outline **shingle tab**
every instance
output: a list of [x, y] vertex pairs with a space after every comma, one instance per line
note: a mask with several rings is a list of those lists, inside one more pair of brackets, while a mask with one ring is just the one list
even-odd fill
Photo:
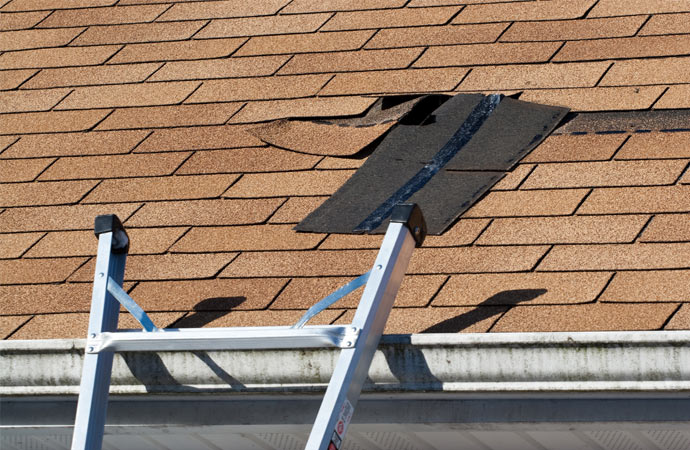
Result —
[[120, 109], [115, 110], [108, 118], [98, 125], [97, 130], [109, 130], [172, 127], [202, 125], [221, 125], [227, 122], [243, 105], [242, 103], [224, 103], [211, 105], [182, 105], [151, 107], [140, 107]]
[[663, 13], [674, 12], [683, 12], [690, 11], [690, 7], [686, 2], [680, 1], [658, 0], [629, 0], [622, 2], [615, 0], [600, 0], [589, 14], [590, 17], [613, 16], [641, 14]]
[[310, 233], [296, 233], [290, 225], [251, 226], [215, 227], [194, 227], [179, 241], [172, 247], [171, 252], [188, 253], [226, 251], [288, 250], [314, 249], [325, 236], [324, 234]]
[[51, 28], [102, 25], [107, 25], [137, 23], [148, 22], [152, 21], [167, 9], [168, 5], [136, 5], [134, 6], [120, 6], [97, 8], [58, 10], [53, 12], [48, 19], [42, 22], [39, 26], [41, 28]]
[[437, 25], [444, 24], [456, 14], [461, 8], [457, 6], [443, 7], [429, 8], [421, 10], [405, 8], [401, 9], [391, 9], [364, 11], [346, 12], [337, 12], [322, 28], [323, 31], [369, 29], [418, 26], [427, 25]]
[[690, 85], [673, 85], [667, 90], [659, 101], [654, 105], [654, 109], [683, 109], [690, 108]]
[[40, 180], [89, 179], [98, 179], [128, 177], [160, 176], [172, 174], [189, 155], [189, 153], [174, 152], [176, 153], [140, 154], [96, 156], [64, 157], [55, 162], [52, 166], [41, 175]]
[[[11, 339], [82, 339], [86, 337], [88, 329], [89, 313], [69, 313], [67, 314], [59, 314], [37, 315], [25, 325], [20, 328], [15, 334], [11, 336]], [[149, 316], [155, 324], [161, 328], [168, 327], [182, 317], [183, 313], [153, 313]], [[141, 325], [128, 313], [121, 313], [118, 325], [118, 329], [141, 329]]]
[[459, 15], [454, 19], [453, 23], [476, 23], [489, 22], [567, 19], [579, 18], [594, 4], [596, 0], [557, 0], [544, 4], [537, 2], [519, 2], [493, 3], [477, 5], [469, 5], [463, 9]]
[[23, 315], [21, 316], [0, 316], [0, 335], [2, 339], [6, 339], [14, 333], [18, 329], [33, 317], [30, 315]]
[[353, 50], [361, 48], [368, 39], [373, 35], [375, 31], [364, 30], [360, 31], [350, 31], [268, 36], [253, 37], [236, 52], [236, 56], [244, 56], [301, 53], [332, 51]]
[[605, 302], [686, 302], [690, 297], [690, 285], [686, 282], [690, 276], [690, 270], [665, 270], [661, 271], [638, 271], [618, 272], [601, 296], [600, 301]]
[[644, 185], [661, 185], [674, 183], [687, 165], [687, 161], [677, 160], [651, 160], [649, 161], [621, 161], [599, 162], [567, 163], [555, 165], [542, 164], [535, 169], [523, 185], [522, 189], [532, 189], [577, 187]]
[[53, 156], [83, 156], [93, 154], [107, 154], [128, 153], [150, 133], [148, 131], [119, 131], [51, 134], [41, 134], [22, 136], [20, 140], [2, 154], [2, 158], [27, 158]]
[[647, 17], [643, 15], [637, 16], [617, 17], [594, 19], [570, 20], [527, 22], [514, 22], [505, 34], [501, 35], [501, 41], [507, 42], [534, 41], [551, 41], [574, 40], [633, 36], [645, 21]]
[[[42, 233], [13, 233], [9, 234], [0, 234], [0, 259], [19, 258], [45, 234]], [[3, 305], [3, 313], [8, 313], [11, 312], [6, 310], [5, 305]]]
[[200, 126], [198, 127], [190, 127], [172, 128], [156, 130], [139, 146], [134, 151], [139, 152], [179, 151], [209, 149], [216, 149], [239, 148], [266, 145], [257, 138], [248, 132], [244, 126]]
[[625, 85], [666, 84], [673, 83], [690, 83], [690, 74], [687, 70], [688, 65], [690, 65], [690, 57], [679, 57], [677, 58], [640, 59], [616, 61], [601, 81], [600, 85], [604, 86]]
[[336, 171], [314, 171], [284, 172], [260, 174], [248, 174], [244, 176], [230, 189], [224, 195], [225, 197], [236, 198], [269, 197], [310, 195], [328, 195], [334, 193], [354, 172], [350, 170], [338, 170]]
[[493, 66], [474, 68], [458, 88], [462, 90], [486, 90], [509, 89], [558, 88], [583, 87], [594, 86], [611, 63], [605, 62], [586, 62], [554, 65], [550, 64]]
[[508, 25], [504, 23], [455, 25], [400, 28], [381, 28], [365, 46], [365, 48], [387, 48], [444, 45], [494, 42]]
[[0, 32], [0, 51], [4, 51], [34, 49], [56, 47], [60, 47], [70, 43], [73, 39], [84, 31], [84, 28], [64, 28], [60, 29], [53, 29], [47, 30], [38, 29]]
[[275, 172], [293, 170], [304, 170], [313, 168], [319, 160], [318, 156], [302, 154], [273, 147], [254, 147], [246, 148], [202, 151], [198, 151], [177, 170], [176, 174], [203, 174], [236, 172], [234, 173]]
[[268, 306], [285, 285], [288, 280], [276, 278], [277, 279], [253, 279], [235, 280], [225, 279], [170, 281], [147, 281], [139, 283], [130, 294], [145, 311], [182, 311], [191, 310], [196, 311], [261, 310]]
[[224, 78], [246, 77], [272, 75], [288, 60], [289, 56], [279, 55], [277, 56], [270, 56], [252, 57], [190, 61], [169, 62], [149, 80], [153, 81], [199, 79]]
[[559, 62], [572, 61], [606, 60], [610, 59], [633, 58], [685, 55], [690, 53], [690, 35], [673, 35], [669, 36], [651, 36], [575, 41], [566, 42], [564, 46], [552, 60]]
[[331, 75], [297, 75], [293, 76], [249, 78], [226, 80], [214, 80], [206, 81], [184, 102], [189, 103], [202, 103], [223, 102], [247, 100], [265, 100], [307, 97], [316, 94], [330, 79]]
[[27, 70], [7, 70], [3, 71], [3, 77], [0, 78], [0, 90], [7, 90], [14, 89], [18, 87], [28, 79], [38, 72], [38, 70], [25, 69]]
[[653, 133], [634, 134], [627, 140], [625, 144], [616, 155], [616, 159], [653, 159], [676, 158], [690, 158], [690, 132], [676, 132], [672, 133], [658, 132], [651, 132]]
[[306, 14], [302, 15], [281, 15], [254, 17], [249, 17], [230, 19], [217, 19], [213, 20], [198, 33], [193, 37], [196, 39], [204, 39], [224, 37], [236, 37], [270, 35], [300, 33], [314, 32], [331, 17], [331, 14]]
[[116, 214], [123, 221], [142, 205], [136, 203], [120, 204], [110, 204], [87, 205], [52, 206], [23, 208], [11, 208], [0, 215], [0, 231], [4, 232], [31, 231], [74, 230], [92, 230], [94, 226], [94, 218], [100, 214]]
[[517, 331], [538, 332], [573, 331], [606, 331], [629, 330], [659, 330], [678, 306], [673, 304], [662, 305], [656, 304], [612, 304], [596, 303], [598, 304], [585, 305], [518, 307], [512, 309], [498, 321], [491, 331], [496, 332], [513, 332]]
[[171, 41], [188, 39], [202, 27], [207, 22], [203, 21], [189, 21], [191, 22], [173, 23], [163, 23], [159, 22], [140, 24], [108, 25], [99, 25], [90, 27], [70, 44], [82, 46], [92, 45], [115, 44], [150, 42]]
[[270, 15], [277, 13], [290, 0], [263, 0], [260, 2], [249, 2], [242, 0], [230, 0], [228, 1], [213, 1], [199, 2], [177, 3], [158, 19], [161, 21], [168, 21], [201, 19], [231, 17], [236, 17]]
[[449, 91], [459, 84], [469, 70], [462, 68], [439, 68], [437, 69], [422, 69], [390, 70], [366, 72], [357, 72], [337, 74], [321, 91], [320, 95], [348, 95], [374, 93], [438, 92]]
[[147, 227], [173, 225], [229, 225], [258, 224], [262, 223], [285, 201], [281, 197], [271, 199], [244, 199], [204, 200], [161, 202], [151, 202], [144, 205], [129, 219], [125, 222], [125, 226], [142, 226]]
[[2, 12], [11, 11], [25, 11], [42, 10], [63, 9], [67, 9], [83, 7], [88, 7], [109, 6], [115, 4], [118, 0], [76, 0], [72, 1], [67, 4], [62, 0], [14, 0], [2, 8]]
[[690, 241], [690, 214], [665, 214], [663, 215], [656, 215], [640, 237], [640, 242], [685, 242]]
[[608, 283], [612, 274], [604, 272], [592, 273], [583, 272], [561, 273], [543, 273], [482, 274], [452, 275], [449, 280], [433, 301], [433, 306], [450, 306], [499, 305], [512, 306], [516, 305], [563, 304], [588, 303], [594, 301]]
[[0, 260], [0, 271], [3, 275], [0, 279], [0, 284], [6, 285], [13, 284], [29, 284], [63, 282], [88, 259], [86, 258], [62, 258], [60, 259], [22, 259]]
[[120, 49], [120, 46], [110, 45], [102, 46], [72, 47], [65, 47], [48, 49], [26, 50], [6, 52], [0, 55], [0, 66], [7, 69], [43, 68], [76, 66], [87, 65], [98, 65], [104, 62], [111, 56]]
[[97, 184], [95, 181], [57, 181], [53, 182], [42, 182], [20, 183], [0, 184], [0, 206], [26, 206], [55, 205], [76, 203]]
[[407, 48], [403, 49], [379, 50], [362, 50], [349, 52], [327, 53], [314, 53], [294, 55], [280, 70], [278, 74], [298, 74], [343, 72], [387, 69], [406, 68], [422, 53], [423, 49], [417, 48]]
[[321, 117], [350, 116], [360, 114], [367, 110], [377, 99], [373, 97], [351, 96], [350, 97], [314, 98], [287, 100], [277, 100], [250, 102], [236, 115], [228, 123], [244, 123], [259, 122], [290, 117]]
[[172, 200], [193, 199], [214, 198], [218, 197], [237, 179], [239, 175], [201, 175], [197, 176], [183, 176], [121, 179], [113, 180], [103, 180], [83, 201], [87, 203], [106, 202], [124, 202], [158, 200]]
[[200, 86], [198, 81], [189, 81], [187, 82], [175, 82], [149, 83], [78, 87], [55, 108], [59, 110], [70, 109], [84, 109], [118, 107], [145, 106], [179, 104]]
[[558, 190], [512, 191], [493, 191], [477, 203], [466, 213], [464, 217], [506, 217], [537, 216], [567, 215], [572, 214], [589, 191], [585, 189], [564, 189]]
[[294, 0], [284, 8], [280, 13], [288, 14], [322, 12], [379, 9], [403, 7], [407, 0], [361, 0], [354, 4], [348, 0]]
[[673, 212], [690, 212], [690, 186], [657, 186], [653, 187], [637, 187], [617, 188], [595, 189], [578, 210], [578, 214], [605, 214], [628, 213], [650, 213]]
[[190, 40], [182, 41], [126, 44], [118, 53], [108, 60], [108, 64], [115, 64], [135, 62], [188, 60], [218, 58], [226, 57], [231, 54], [245, 42], [245, 39], [218, 39], [198, 41]]
[[0, 30], [6, 31], [13, 30], [19, 30], [32, 28], [40, 22], [52, 12], [48, 11], [22, 12], [7, 12], [3, 11], [3, 19], [0, 25]]
[[55, 160], [51, 158], [37, 158], [39, 159], [17, 160], [0, 160], [0, 183], [15, 182], [32, 181], [40, 174], [44, 171], [46, 167], [52, 163]]
[[[125, 280], [135, 281], [156, 280], [200, 279], [213, 277], [224, 267], [236, 257], [237, 253], [214, 253], [210, 254], [175, 254], [153, 255], [135, 255], [128, 257], [125, 275]], [[92, 259], [82, 267], [71, 277], [69, 281], [91, 281], [93, 277], [96, 259]]]
[[628, 270], [690, 268], [690, 242], [682, 243], [657, 243], [586, 245], [569, 245], [555, 246], [538, 266], [536, 270], [545, 271], [557, 271], [578, 269], [583, 270]]
[[523, 159], [522, 162], [559, 162], [609, 160], [626, 140], [628, 136], [624, 134], [612, 134], [602, 135], [592, 134], [590, 135], [554, 135], [550, 136], [534, 150]]
[[428, 49], [414, 64], [415, 67], [432, 67], [476, 65], [484, 65], [547, 62], [561, 46], [561, 42], [547, 42], [545, 43], [508, 43], [478, 44], [432, 47]]
[[408, 273], [417, 274], [458, 273], [507, 272], [529, 271], [548, 250], [549, 246], [498, 246], [496, 247], [471, 247], [449, 248], [421, 248], [416, 250], [410, 262]]
[[649, 216], [627, 216], [581, 216], [537, 218], [513, 218], [495, 219], [487, 230], [483, 232], [476, 244], [483, 245], [514, 245], [537, 244], [550, 244], [561, 243], [565, 244], [586, 243], [632, 243], [649, 219]]
[[678, 34], [685, 34], [690, 33], [690, 13], [682, 13], [678, 14], [654, 14], [640, 31], [639, 35], [655, 35]]
[[519, 99], [538, 103], [568, 106], [573, 111], [640, 110], [649, 109], [665, 90], [665, 86], [632, 86], [630, 87], [598, 87], [563, 89], [551, 89], [525, 90]]
[[49, 111], [72, 91], [69, 89], [44, 89], [42, 90], [18, 91], [0, 92], [0, 113], [32, 112], [33, 111]]
[[71, 86], [78, 86], [112, 84], [139, 82], [143, 81], [155, 71], [161, 67], [161, 63], [151, 63], [147, 64], [131, 64], [112, 66], [96, 66], [65, 68], [44, 69], [38, 74], [22, 86], [23, 89], [32, 89]]
[[372, 250], [322, 251], [293, 251], [271, 252], [243, 252], [221, 273], [220, 277], [242, 278], [249, 277], [326, 276], [358, 276], [369, 270], [377, 252]]

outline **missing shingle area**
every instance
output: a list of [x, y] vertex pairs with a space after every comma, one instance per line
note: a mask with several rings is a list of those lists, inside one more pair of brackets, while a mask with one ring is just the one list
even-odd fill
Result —
[[690, 109], [678, 109], [676, 110], [657, 110], [581, 113], [574, 115], [565, 123], [554, 131], [554, 135], [570, 134], [574, 135], [601, 134], [646, 133], [657, 132], [690, 132]]
[[[295, 227], [297, 231], [340, 233], [381, 233], [386, 229], [390, 205], [399, 202], [418, 202], [424, 213], [430, 234], [441, 234], [453, 224], [459, 216], [483, 195], [556, 127], [567, 112], [566, 108], [534, 104], [498, 95], [460, 94], [455, 96], [432, 96], [438, 104], [431, 108], [418, 108], [417, 113], [409, 115], [388, 132], [358, 171], [333, 195]], [[439, 164], [439, 155], [450, 150], [451, 156]], [[494, 106], [481, 113], [485, 105], [493, 102]], [[476, 116], [479, 110], [481, 118], [477, 123]], [[431, 170], [431, 176], [421, 176]]]

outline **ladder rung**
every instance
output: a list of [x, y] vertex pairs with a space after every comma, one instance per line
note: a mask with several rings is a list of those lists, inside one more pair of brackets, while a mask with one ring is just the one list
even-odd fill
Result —
[[352, 348], [356, 343], [360, 330], [350, 325], [343, 326], [329, 325], [327, 326], [311, 326], [295, 329], [288, 326], [280, 327], [247, 327], [192, 329], [163, 329], [151, 332], [141, 331], [128, 331], [106, 332], [90, 335], [86, 349], [87, 353], [98, 353], [104, 351], [168, 351], [191, 350], [238, 350], [329, 347]]

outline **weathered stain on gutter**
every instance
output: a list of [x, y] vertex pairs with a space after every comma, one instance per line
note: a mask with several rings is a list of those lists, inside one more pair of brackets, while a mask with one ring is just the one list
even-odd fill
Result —
[[[635, 392], [690, 391], [690, 331], [655, 331], [651, 332], [615, 332], [487, 334], [438, 334], [385, 336], [373, 361], [365, 391], [374, 392], [487, 392], [504, 393], [537, 391], [542, 392]], [[296, 351], [287, 350], [135, 353], [125, 353], [116, 357], [111, 392], [115, 394], [239, 392], [272, 393], [305, 393], [324, 390], [338, 355], [337, 350], [308, 349]], [[69, 395], [78, 393], [84, 340], [51, 340], [47, 341], [5, 341], [0, 343], [0, 395]]]

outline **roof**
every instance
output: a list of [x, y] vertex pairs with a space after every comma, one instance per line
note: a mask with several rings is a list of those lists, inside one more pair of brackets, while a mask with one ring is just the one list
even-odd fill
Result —
[[[519, 94], [521, 100], [565, 106], [580, 115], [554, 132], [441, 236], [430, 236], [414, 256], [388, 323], [387, 333], [645, 330], [690, 329], [690, 122], [672, 115], [690, 106], [690, 3], [686, 1], [610, 0], [479, 2], [472, 0], [369, 0], [361, 2], [297, 0], [180, 2], [151, 0], [0, 0], [0, 49], [0, 335], [12, 339], [85, 337], [96, 246], [91, 227], [96, 214], [117, 213], [133, 239], [124, 286], [159, 326], [224, 326], [292, 324], [319, 298], [369, 268], [382, 237], [295, 232], [293, 227], [339, 188], [365, 160], [311, 155], [268, 146], [249, 131], [261, 123], [288, 117], [336, 117], [364, 114], [380, 95], [471, 92]], [[358, 300], [352, 295], [317, 317], [323, 323], [347, 322]], [[121, 327], [134, 327], [134, 320], [123, 314]]]

